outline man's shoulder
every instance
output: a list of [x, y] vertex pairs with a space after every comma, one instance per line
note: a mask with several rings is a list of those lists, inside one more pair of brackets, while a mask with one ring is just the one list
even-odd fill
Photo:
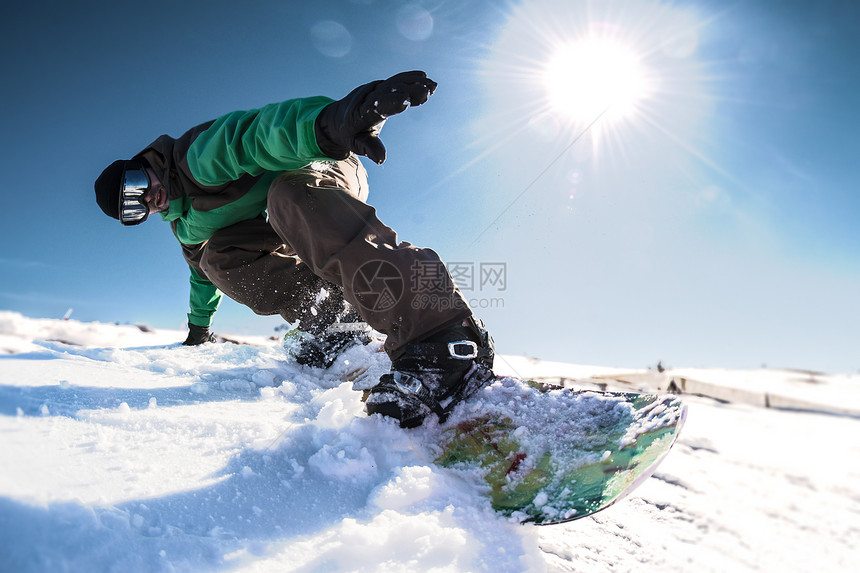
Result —
[[188, 130], [178, 138], [175, 141], [175, 148], [185, 153], [198, 136], [212, 126], [216, 120], [210, 120], [208, 121], [193, 127]]

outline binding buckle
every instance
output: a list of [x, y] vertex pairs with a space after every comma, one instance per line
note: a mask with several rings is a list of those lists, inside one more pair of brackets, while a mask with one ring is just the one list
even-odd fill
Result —
[[403, 390], [412, 393], [418, 394], [422, 386], [421, 380], [411, 375], [399, 371], [395, 371], [392, 376], [395, 384]]
[[[450, 356], [453, 358], [461, 360], [467, 360], [476, 359], [478, 356], [478, 344], [469, 340], [462, 340], [448, 343], [448, 348]], [[459, 351], [461, 347], [467, 347], [469, 350], [465, 353], [460, 353]]]

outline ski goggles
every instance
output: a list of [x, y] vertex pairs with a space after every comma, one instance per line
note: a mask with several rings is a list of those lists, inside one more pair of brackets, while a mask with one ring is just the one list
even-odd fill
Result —
[[119, 219], [122, 225], [128, 226], [139, 224], [146, 220], [149, 214], [149, 207], [142, 201], [142, 197], [150, 186], [150, 180], [145, 170], [138, 164], [131, 163], [124, 171], [120, 189], [119, 206]]

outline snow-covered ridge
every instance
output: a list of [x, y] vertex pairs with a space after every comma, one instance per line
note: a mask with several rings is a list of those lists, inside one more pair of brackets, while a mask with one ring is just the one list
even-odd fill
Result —
[[[365, 383], [388, 369], [387, 358], [380, 352], [351, 351], [329, 373], [285, 364], [277, 342], [260, 339], [253, 345], [221, 344], [182, 348], [183, 331], [144, 331], [136, 327], [37, 319], [0, 311], [0, 571], [494, 571], [838, 571], [852, 568], [860, 545], [860, 421], [857, 417], [766, 408], [686, 396], [690, 411], [684, 433], [658, 473], [627, 500], [601, 514], [569, 524], [544, 528], [511, 524], [492, 513], [477, 493], [415, 452], [425, 429], [403, 431], [387, 420], [367, 417], [349, 378], [366, 368]], [[554, 364], [503, 356], [497, 369], [511, 368], [525, 376], [564, 379], [568, 385], [633, 387], [658, 373]], [[810, 374], [769, 370], [742, 372], [702, 370], [669, 373], [685, 380], [737, 382], [744, 387], [788, 388], [799, 383], [838, 394], [857, 386], [857, 376], [814, 376], [815, 382], [794, 379]]]
[[593, 387], [599, 389], [643, 391], [668, 391], [714, 398], [725, 402], [771, 408], [816, 411], [860, 417], [860, 374], [828, 374], [817, 372], [773, 369], [739, 370], [695, 368], [673, 368], [660, 371], [644, 369], [636, 370], [578, 365], [544, 361], [514, 356], [500, 356], [495, 369], [498, 374], [539, 379], [575, 387]]
[[[32, 340], [54, 341], [76, 346], [98, 346], [120, 348], [153, 345], [166, 345], [183, 341], [188, 333], [178, 330], [156, 329], [143, 325], [130, 325], [108, 324], [96, 322], [82, 322], [74, 320], [40, 319], [25, 317], [18, 313], [5, 311], [0, 311], [0, 353], [15, 353], [25, 349], [30, 349]], [[255, 337], [245, 336], [241, 340], [259, 344], [267, 340], [263, 337]]]

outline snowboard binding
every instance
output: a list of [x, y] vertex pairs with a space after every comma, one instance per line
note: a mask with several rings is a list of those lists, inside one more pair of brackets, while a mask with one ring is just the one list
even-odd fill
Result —
[[436, 414], [440, 421], [444, 421], [456, 405], [471, 396], [495, 378], [492, 368], [495, 348], [492, 340], [480, 321], [470, 318], [460, 324], [420, 341], [407, 345], [404, 354], [392, 361], [391, 372], [382, 376], [379, 383], [371, 389], [366, 402], [366, 408], [369, 415], [377, 413], [397, 419], [403, 429], [420, 426], [428, 415]]
[[373, 340], [372, 330], [366, 322], [338, 322], [331, 325], [322, 333], [315, 336], [308, 332], [295, 328], [287, 332], [284, 336], [282, 344], [290, 361], [303, 365], [325, 369], [329, 368], [342, 353], [353, 346], [370, 344]]

